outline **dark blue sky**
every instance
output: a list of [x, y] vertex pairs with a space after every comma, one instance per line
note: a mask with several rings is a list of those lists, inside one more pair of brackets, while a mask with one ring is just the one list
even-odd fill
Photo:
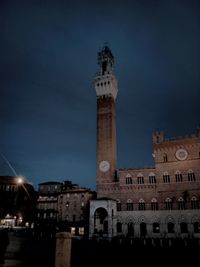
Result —
[[[93, 81], [98, 68], [97, 63], [97, 52], [107, 41], [115, 57], [115, 72], [119, 85], [119, 92], [117, 100], [117, 123], [118, 167], [153, 166], [151, 134], [158, 128], [164, 131], [166, 138], [194, 133], [200, 120], [200, 2], [192, 0], [185, 1], [167, 0], [125, 0], [77, 1], [57, 0], [39, 1], [1, 0], [0, 7], [0, 151], [9, 161], [17, 173], [25, 176], [37, 188], [38, 183], [50, 180], [71, 180], [79, 185], [95, 189], [96, 147], [96, 98]], [[12, 172], [1, 156], [0, 163], [0, 175], [12, 175]]]

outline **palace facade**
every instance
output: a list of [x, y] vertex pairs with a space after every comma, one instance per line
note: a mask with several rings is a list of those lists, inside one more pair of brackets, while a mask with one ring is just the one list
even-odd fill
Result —
[[165, 139], [163, 132], [155, 132], [152, 136], [153, 147], [154, 167], [148, 168], [141, 168], [117, 169], [116, 142], [116, 112], [115, 107], [118, 90], [117, 85], [117, 80], [114, 74], [114, 58], [110, 49], [106, 45], [98, 54], [98, 59], [99, 71], [95, 79], [95, 87], [97, 99], [97, 159], [96, 176], [97, 200], [90, 201], [90, 237], [97, 236], [104, 236], [110, 238], [116, 236], [147, 237], [195, 237], [200, 238], [200, 131], [199, 127], [192, 136], [180, 138]]

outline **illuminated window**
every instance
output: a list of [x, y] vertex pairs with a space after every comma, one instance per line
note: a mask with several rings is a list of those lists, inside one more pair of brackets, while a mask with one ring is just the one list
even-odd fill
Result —
[[155, 222], [154, 224], [153, 222], [153, 233], [160, 233], [160, 227], [159, 223]]

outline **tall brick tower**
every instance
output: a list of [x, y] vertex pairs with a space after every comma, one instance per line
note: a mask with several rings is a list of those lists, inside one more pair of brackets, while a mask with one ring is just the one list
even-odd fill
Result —
[[97, 98], [97, 150], [96, 183], [97, 194], [99, 198], [100, 197], [107, 196], [109, 193], [109, 189], [111, 189], [116, 182], [116, 132], [115, 109], [115, 102], [117, 95], [118, 90], [117, 87], [117, 81], [114, 74], [113, 70], [114, 66], [114, 58], [111, 51], [106, 44], [98, 54], [98, 59], [99, 71], [95, 79], [95, 87]]

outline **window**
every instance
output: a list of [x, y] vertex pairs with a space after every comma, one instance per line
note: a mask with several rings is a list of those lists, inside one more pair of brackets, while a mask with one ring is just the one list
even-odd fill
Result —
[[153, 222], [153, 233], [160, 233], [160, 227], [159, 223], [155, 222], [154, 224]]
[[149, 183], [151, 184], [156, 183], [156, 178], [154, 173], [150, 173], [149, 176]]
[[127, 211], [129, 211], [133, 210], [133, 205], [132, 200], [128, 199], [126, 204], [127, 206]]
[[154, 197], [151, 201], [151, 210], [158, 210], [158, 203], [156, 199]]
[[163, 182], [166, 183], [170, 183], [170, 177], [168, 173], [166, 171], [163, 175]]
[[138, 209], [141, 210], [145, 210], [145, 202], [142, 198], [141, 200], [140, 198], [139, 203]]
[[121, 204], [120, 200], [117, 200], [117, 211], [121, 211]]
[[138, 182], [138, 184], [144, 184], [144, 178], [142, 174], [138, 174], [137, 178]]
[[165, 209], [168, 210], [172, 210], [172, 200], [170, 198], [166, 198], [165, 203]]
[[174, 233], [174, 223], [173, 222], [169, 222], [168, 221], [167, 226], [168, 233]]
[[182, 173], [181, 175], [180, 171], [177, 171], [175, 174], [175, 178], [176, 182], [182, 182]]
[[196, 180], [194, 172], [191, 170], [189, 170], [188, 173], [188, 181], [195, 181]]
[[181, 233], [188, 233], [188, 227], [187, 223], [183, 222], [182, 223], [181, 221], [180, 226]]
[[168, 159], [167, 154], [163, 154], [163, 162], [168, 162]]
[[183, 198], [181, 196], [178, 200], [178, 209], [180, 210], [184, 210], [185, 208], [185, 202]]
[[200, 222], [194, 222], [193, 225], [194, 233], [200, 233]]
[[191, 199], [191, 209], [198, 209], [199, 208], [198, 201], [197, 197], [193, 196]]
[[132, 184], [132, 178], [130, 174], [129, 173], [126, 177], [126, 184]]

